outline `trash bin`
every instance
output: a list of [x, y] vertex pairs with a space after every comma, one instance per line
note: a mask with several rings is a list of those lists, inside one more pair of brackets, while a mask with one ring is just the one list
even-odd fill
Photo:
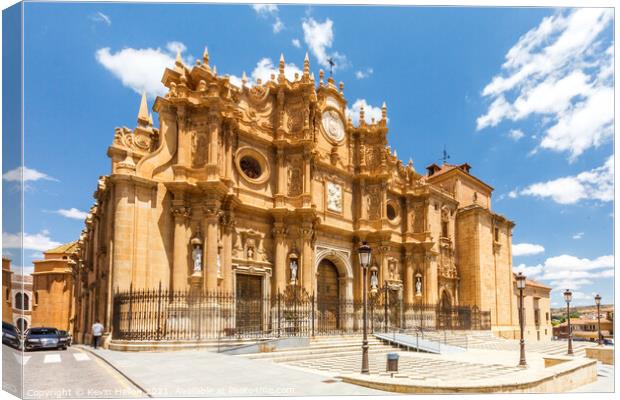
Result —
[[398, 372], [398, 363], [399, 355], [396, 353], [388, 353], [387, 356], [387, 366], [386, 370], [387, 372], [396, 373]]

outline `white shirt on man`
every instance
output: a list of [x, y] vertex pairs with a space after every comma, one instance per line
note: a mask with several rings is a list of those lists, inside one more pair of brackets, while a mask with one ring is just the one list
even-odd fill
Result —
[[92, 327], [92, 332], [93, 336], [102, 336], [104, 330], [104, 326], [100, 323], [94, 323]]

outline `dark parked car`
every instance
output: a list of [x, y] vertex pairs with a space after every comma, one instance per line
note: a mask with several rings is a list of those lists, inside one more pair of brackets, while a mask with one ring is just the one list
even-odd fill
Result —
[[64, 347], [68, 347], [71, 346], [72, 342], [72, 337], [68, 332], [63, 330], [60, 330], [58, 331], [60, 343], [65, 345], [64, 346]]
[[37, 349], [66, 349], [67, 345], [61, 341], [58, 330], [56, 328], [44, 327], [39, 327], [37, 328], [30, 328], [26, 333], [24, 341], [24, 349], [27, 351]]
[[3, 322], [2, 325], [2, 343], [16, 349], [20, 349], [21, 347], [20, 333], [15, 326], [9, 323]]

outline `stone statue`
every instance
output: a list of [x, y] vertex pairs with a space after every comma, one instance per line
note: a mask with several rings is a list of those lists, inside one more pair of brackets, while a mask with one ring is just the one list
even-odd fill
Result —
[[372, 271], [370, 282], [371, 290], [375, 290], [378, 289], [378, 280], [377, 271], [375, 270], [376, 271]]
[[292, 259], [290, 263], [291, 277], [291, 284], [295, 284], [297, 280], [298, 265], [296, 259]]
[[192, 252], [193, 266], [194, 273], [203, 271], [202, 270], [202, 248], [199, 246], [195, 246]]
[[216, 260], [217, 272], [218, 276], [221, 276], [221, 258], [220, 254], [217, 254]]
[[422, 291], [422, 284], [421, 277], [419, 276], [417, 276], [416, 282], [415, 287], [416, 285], [416, 296], [421, 296], [422, 294], [421, 289]]

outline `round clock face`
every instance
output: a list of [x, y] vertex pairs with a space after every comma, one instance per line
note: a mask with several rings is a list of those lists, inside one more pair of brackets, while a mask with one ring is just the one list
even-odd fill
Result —
[[323, 128], [328, 136], [335, 141], [340, 142], [344, 137], [344, 126], [339, 114], [333, 110], [328, 110], [323, 112], [322, 117], [322, 124]]

